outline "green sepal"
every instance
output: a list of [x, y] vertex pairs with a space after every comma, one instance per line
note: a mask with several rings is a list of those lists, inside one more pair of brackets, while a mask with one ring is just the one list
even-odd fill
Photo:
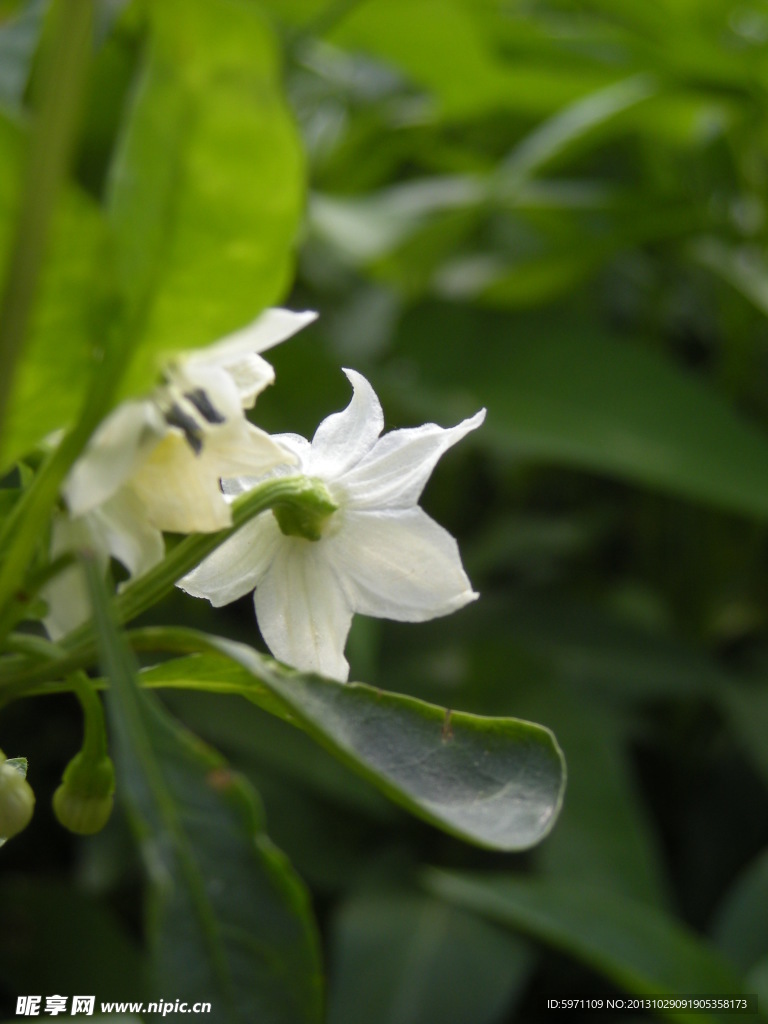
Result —
[[318, 541], [323, 534], [328, 519], [338, 508], [322, 481], [313, 478], [310, 482], [312, 486], [303, 493], [301, 502], [292, 501], [276, 505], [272, 511], [283, 534], [290, 536], [297, 536], [312, 541]]

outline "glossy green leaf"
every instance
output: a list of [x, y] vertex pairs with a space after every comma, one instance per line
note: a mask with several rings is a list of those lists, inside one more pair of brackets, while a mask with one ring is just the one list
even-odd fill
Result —
[[144, 387], [154, 377], [161, 354], [206, 344], [250, 321], [263, 308], [281, 297], [288, 284], [292, 249], [302, 203], [302, 163], [298, 139], [281, 91], [274, 41], [256, 6], [243, 0], [171, 0], [150, 7], [151, 34], [143, 70], [111, 171], [108, 206], [117, 241], [118, 276], [129, 302], [146, 303], [146, 323], [129, 381], [131, 387]]
[[135, 686], [132, 657], [109, 618], [97, 567], [88, 566], [103, 665], [111, 683], [107, 701], [116, 754], [119, 791], [127, 803], [140, 838], [151, 885], [150, 936], [159, 992], [194, 1001], [207, 1000], [216, 1005], [217, 1018], [226, 1024], [243, 1024], [255, 1020], [279, 1024], [309, 1024], [320, 1020], [320, 976], [315, 933], [304, 888], [285, 859], [266, 837], [260, 808], [250, 787], [232, 772], [221, 757], [173, 721], [154, 697]]
[[[747, 991], [733, 966], [677, 920], [642, 904], [607, 894], [599, 888], [574, 885], [567, 882], [524, 879], [507, 875], [473, 875], [432, 870], [425, 876], [428, 888], [448, 900], [559, 949], [607, 977], [631, 995], [742, 994]], [[732, 1019], [725, 1015], [677, 1012], [666, 1014], [671, 1020], [698, 1022]]]
[[[468, 841], [493, 849], [516, 850], [534, 845], [552, 828], [560, 808], [564, 784], [564, 763], [553, 735], [543, 727], [511, 718], [489, 718], [446, 709], [360, 684], [345, 684], [281, 668], [245, 645], [199, 635], [200, 646], [213, 646], [240, 668], [242, 693], [261, 704], [265, 688], [272, 696], [262, 706], [274, 712], [274, 701], [318, 742], [397, 802], [433, 824]], [[179, 665], [171, 662], [158, 666], [149, 677], [154, 685], [183, 685], [189, 663], [187, 659]], [[207, 657], [204, 672], [194, 672], [189, 682], [198, 689], [205, 674], [210, 674], [210, 689], [220, 689], [215, 666]], [[232, 691], [232, 669], [225, 666], [223, 689]], [[192, 643], [196, 635], [185, 632]]]
[[[425, 316], [414, 315], [401, 334], [401, 343], [415, 369], [398, 395], [414, 404], [418, 394], [422, 417], [425, 407], [446, 418], [484, 404], [491, 410], [480, 441], [492, 442], [499, 450], [532, 460], [574, 466], [619, 477], [666, 492], [758, 518], [768, 518], [768, 438], [712, 390], [642, 343], [598, 334], [554, 318], [519, 320], [514, 328], [506, 318], [464, 313], [456, 307], [432, 307]], [[470, 360], [463, 340], [479, 338], [476, 354]]]
[[532, 958], [526, 944], [497, 927], [432, 897], [382, 888], [376, 891], [353, 894], [340, 908], [332, 926], [330, 961], [335, 967], [330, 981], [328, 1024], [359, 1024], [361, 1006], [366, 1006], [366, 1024], [471, 1024], [495, 1024], [507, 1017], [512, 999], [528, 978]]

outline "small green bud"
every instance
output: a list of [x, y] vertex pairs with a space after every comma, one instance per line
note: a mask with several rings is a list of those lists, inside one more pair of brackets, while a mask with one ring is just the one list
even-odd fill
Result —
[[318, 541], [322, 536], [328, 519], [338, 508], [322, 481], [314, 479], [307, 481], [308, 487], [302, 494], [274, 507], [272, 511], [283, 534], [290, 536], [297, 536], [312, 541]]
[[86, 761], [81, 751], [69, 764], [65, 770], [62, 783], [53, 795], [53, 808], [57, 819], [63, 827], [76, 834], [91, 835], [101, 830], [108, 821], [112, 811], [115, 784], [114, 767], [108, 755], [97, 762]]
[[33, 813], [35, 801], [34, 792], [21, 771], [5, 759], [3, 754], [0, 765], [0, 840], [9, 839], [23, 830], [29, 823]]

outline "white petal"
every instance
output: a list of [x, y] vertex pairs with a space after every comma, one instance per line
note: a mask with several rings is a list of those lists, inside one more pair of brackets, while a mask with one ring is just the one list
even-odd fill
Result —
[[353, 386], [353, 397], [345, 410], [330, 416], [321, 422], [312, 440], [311, 460], [306, 463], [306, 471], [319, 476], [328, 481], [334, 480], [357, 464], [373, 447], [383, 428], [384, 422], [382, 408], [376, 395], [368, 381], [356, 371], [345, 369], [345, 373]]
[[271, 565], [283, 536], [272, 513], [267, 511], [247, 523], [186, 576], [177, 583], [178, 587], [193, 596], [207, 599], [216, 607], [228, 604], [254, 589]]
[[150, 401], [130, 401], [119, 405], [98, 427], [83, 454], [74, 464], [62, 489], [70, 511], [77, 516], [89, 511], [113, 495], [166, 434], [168, 428], [155, 404]]
[[363, 614], [403, 621], [421, 621], [448, 614], [477, 598], [464, 571], [455, 539], [418, 507], [407, 510], [388, 512], [345, 511], [342, 528], [334, 535], [322, 541], [344, 582], [354, 611]]
[[254, 406], [257, 396], [275, 381], [275, 373], [273, 367], [255, 352], [241, 355], [235, 355], [222, 360], [219, 364], [231, 377], [238, 391], [241, 407], [248, 410]]
[[[89, 619], [91, 615], [91, 606], [88, 588], [82, 566], [76, 563], [68, 567], [44, 585], [39, 592], [48, 605], [48, 613], [43, 621], [50, 638], [56, 641]], [[55, 558], [65, 553], [87, 548], [93, 553], [99, 565], [105, 570], [109, 560], [109, 552], [100, 529], [94, 529], [94, 522], [91, 515], [75, 518], [64, 515], [56, 515], [52, 522], [51, 541], [51, 557]]]
[[258, 355], [290, 337], [315, 319], [318, 314], [310, 311], [299, 313], [283, 309], [276, 308], [266, 310], [253, 323], [206, 348], [189, 354], [184, 361], [184, 365], [194, 367], [216, 365], [227, 371], [237, 386], [243, 408], [252, 407], [258, 394], [274, 381], [274, 371], [270, 364]]
[[312, 671], [343, 681], [348, 678], [349, 667], [343, 653], [352, 618], [352, 611], [332, 568], [325, 559], [322, 542], [313, 542], [295, 538], [283, 538], [273, 563], [256, 590], [255, 607], [261, 633], [272, 654], [278, 659], [302, 671]]
[[207, 470], [201, 458], [193, 452], [183, 435], [173, 431], [140, 467], [126, 486], [132, 490], [143, 506], [148, 520], [159, 530], [183, 533], [215, 531], [231, 525], [231, 510], [220, 489], [217, 477]]
[[148, 520], [159, 530], [184, 533], [215, 531], [231, 525], [231, 508], [220, 487], [220, 478], [227, 475], [250, 474], [258, 477], [277, 464], [286, 462], [285, 450], [272, 441], [270, 437], [239, 415], [237, 419], [210, 428], [204, 435], [202, 452], [195, 453], [181, 432], [172, 431], [141, 465], [128, 484], [144, 506]]
[[105, 545], [111, 555], [121, 562], [133, 577], [141, 576], [164, 558], [164, 542], [161, 532], [148, 522], [144, 508], [133, 493], [127, 488], [121, 488], [112, 498], [93, 512], [91, 517], [104, 540]]
[[[313, 311], [297, 312], [281, 308], [271, 308], [266, 310], [249, 325], [221, 339], [198, 354], [217, 362], [222, 356], [227, 357], [234, 354], [242, 354], [251, 352], [262, 353], [292, 336], [317, 318], [318, 314]], [[198, 353], [193, 353], [194, 358]]]
[[55, 642], [91, 618], [91, 606], [88, 587], [81, 564], [73, 564], [65, 569], [41, 588], [40, 594], [48, 605], [48, 613], [42, 621], [51, 640]]
[[343, 486], [351, 507], [363, 509], [404, 509], [415, 505], [436, 463], [445, 451], [483, 423], [486, 414], [484, 409], [452, 428], [442, 428], [432, 423], [416, 428], [391, 431], [380, 439], [370, 453], [348, 472], [344, 475]]

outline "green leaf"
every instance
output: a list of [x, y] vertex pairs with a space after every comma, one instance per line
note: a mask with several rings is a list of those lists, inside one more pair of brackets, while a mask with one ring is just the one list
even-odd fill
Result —
[[[533, 460], [568, 465], [612, 475], [676, 495], [762, 519], [768, 518], [768, 438], [716, 393], [647, 346], [629, 340], [591, 333], [564, 319], [520, 318], [512, 335], [508, 319], [449, 306], [433, 307], [409, 320], [399, 339], [402, 347], [419, 371], [409, 375], [410, 386], [402, 386], [403, 376], [398, 370], [398, 399], [416, 407], [449, 418], [486, 404], [491, 412], [477, 443], [484, 440], [505, 452]], [[482, 339], [479, 350], [470, 358], [462, 338]]]
[[69, 882], [57, 882], [35, 874], [27, 877], [19, 876], [5, 879], [0, 886], [0, 899], [3, 909], [3, 927], [0, 931], [0, 959], [4, 983], [12, 982], [13, 995], [27, 993], [84, 993], [94, 995], [98, 1002], [102, 1000], [144, 1000], [147, 996], [147, 962], [136, 943], [105, 904], [80, 891]]
[[[514, 929], [530, 935], [570, 955], [607, 977], [631, 995], [738, 994], [746, 991], [733, 967], [696, 935], [666, 915], [641, 904], [606, 893], [598, 888], [496, 875], [461, 874], [432, 870], [425, 877], [429, 889], [446, 899]], [[728, 1015], [674, 1012], [665, 1015], [676, 1021], [698, 1022], [731, 1019]]]
[[473, 117], [490, 110], [508, 108], [538, 113], [547, 112], [610, 81], [610, 75], [592, 63], [563, 60], [562, 53], [515, 54], [516, 60], [505, 61], [497, 46], [492, 45], [492, 33], [499, 25], [484, 26], [477, 5], [454, 0], [388, 0], [384, 3], [355, 4], [350, 12], [330, 34], [331, 41], [349, 48], [360, 49], [391, 62], [401, 69], [418, 84], [433, 92], [441, 114], [453, 118]]
[[[240, 667], [242, 694], [261, 704], [265, 687], [272, 696], [262, 707], [275, 712], [274, 701], [318, 742], [402, 806], [435, 825], [463, 839], [492, 849], [517, 850], [536, 844], [552, 828], [560, 808], [565, 780], [563, 759], [553, 735], [540, 726], [510, 718], [490, 718], [448, 710], [408, 697], [384, 692], [362, 684], [346, 684], [284, 669], [245, 645], [186, 631], [173, 631], [189, 643], [215, 649]], [[164, 679], [175, 686], [183, 685], [189, 662], [162, 664], [149, 677], [155, 686]], [[220, 687], [215, 669], [208, 660], [203, 674], [195, 672], [190, 681], [194, 688], [201, 688], [201, 677], [210, 672], [212, 690]], [[234, 684], [231, 668], [223, 667], [223, 688], [231, 692]]]
[[[53, 430], [68, 425], [82, 400], [97, 360], [95, 337], [103, 319], [109, 277], [96, 271], [104, 266], [107, 227], [95, 202], [73, 185], [64, 185], [53, 221], [50, 241], [23, 351], [14, 375], [14, 388], [2, 433], [0, 449], [0, 474]], [[7, 257], [24, 161], [24, 135], [15, 125], [0, 116], [0, 247], [3, 275], [8, 272]]]
[[0, 26], [0, 99], [4, 106], [12, 108], [20, 107], [28, 79], [31, 61], [38, 42], [44, 12], [47, 4], [46, 0], [29, 0], [14, 17]]
[[255, 5], [241, 0], [171, 0], [150, 7], [151, 36], [142, 73], [110, 174], [109, 210], [117, 241], [118, 276], [130, 303], [146, 304], [146, 327], [137, 351], [128, 387], [143, 388], [154, 378], [160, 355], [208, 343], [250, 321], [261, 309], [282, 296], [289, 282], [292, 249], [302, 203], [302, 160], [297, 136], [281, 91], [274, 42]]
[[727, 686], [720, 689], [716, 695], [719, 702], [730, 723], [731, 728], [739, 743], [764, 782], [768, 786], [768, 746], [765, 739], [768, 734], [768, 687], [759, 684], [755, 681], [746, 685], [733, 677]]
[[515, 992], [526, 982], [531, 964], [530, 951], [523, 942], [486, 922], [431, 897], [412, 893], [383, 889], [354, 895], [341, 906], [332, 925], [330, 960], [335, 966], [330, 982], [328, 1024], [359, 1024], [361, 1006], [366, 1007], [366, 1024], [481, 1024], [494, 1024], [501, 1019]]
[[758, 964], [766, 955], [768, 948], [768, 916], [765, 911], [768, 906], [768, 849], [765, 849], [736, 879], [726, 894], [716, 914], [711, 930], [713, 942], [735, 963], [746, 971]]
[[151, 883], [151, 936], [159, 991], [194, 1001], [207, 1000], [216, 1006], [217, 1019], [230, 1024], [263, 1021], [273, 1024], [296, 1024], [320, 1021], [320, 980], [317, 945], [306, 893], [287, 862], [266, 837], [260, 809], [249, 786], [231, 772], [222, 758], [173, 721], [153, 697], [135, 686], [132, 658], [109, 618], [105, 589], [96, 566], [87, 564], [104, 669], [112, 684], [107, 697], [118, 772], [118, 790], [129, 805], [140, 838]]

